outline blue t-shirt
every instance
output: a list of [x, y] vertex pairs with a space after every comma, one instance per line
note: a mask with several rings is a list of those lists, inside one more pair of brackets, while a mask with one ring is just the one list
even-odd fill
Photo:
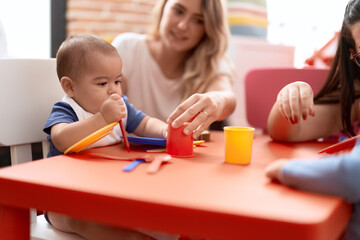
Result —
[[317, 193], [339, 196], [343, 198], [347, 201], [353, 204], [353, 213], [347, 226], [345, 239], [360, 239], [360, 186], [359, 182], [360, 178], [360, 140], [358, 140], [352, 152], [347, 154], [333, 155], [322, 159], [306, 160], [301, 160], [299, 159], [290, 161], [284, 165], [282, 172], [282, 176], [280, 180], [283, 183], [300, 189]]
[[[61, 123], [71, 123], [79, 121], [78, 117], [73, 109], [68, 103], [60, 101], [54, 104], [52, 110], [48, 119], [44, 127], [43, 131], [48, 134], [47, 138], [50, 143], [50, 147], [48, 157], [59, 155], [64, 154], [57, 149], [56, 149], [51, 139], [51, 127], [56, 124]], [[127, 118], [126, 131], [130, 133], [135, 130], [146, 115], [142, 112], [133, 107], [133, 105], [128, 103], [127, 97], [123, 95], [122, 97], [126, 105], [127, 109]]]

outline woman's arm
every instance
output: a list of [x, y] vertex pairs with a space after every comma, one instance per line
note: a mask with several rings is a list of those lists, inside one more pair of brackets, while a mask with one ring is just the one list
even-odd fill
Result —
[[232, 81], [229, 75], [219, 75], [215, 81], [208, 87], [207, 91], [208, 92], [204, 94], [208, 94], [211, 96], [215, 99], [217, 99], [217, 102], [222, 106], [221, 113], [216, 120], [217, 121], [223, 120], [228, 118], [234, 111], [236, 106], [236, 98], [234, 92], [233, 93]]
[[319, 138], [328, 137], [338, 132], [342, 129], [341, 125], [340, 116], [340, 104], [319, 104], [314, 106], [315, 116], [311, 117], [307, 117], [306, 119], [300, 118], [295, 123], [290, 121], [283, 116], [276, 105], [274, 105], [269, 115], [268, 122], [268, 133], [274, 140], [279, 141], [295, 142], [304, 141], [314, 140]]
[[275, 103], [269, 114], [268, 121], [268, 130], [269, 134], [274, 140], [281, 141], [302, 141], [313, 140], [322, 137], [327, 137], [341, 130], [341, 117], [340, 104], [324, 104], [314, 105], [313, 96], [313, 91], [310, 85], [304, 82], [298, 81], [289, 84], [282, 88], [279, 92]]

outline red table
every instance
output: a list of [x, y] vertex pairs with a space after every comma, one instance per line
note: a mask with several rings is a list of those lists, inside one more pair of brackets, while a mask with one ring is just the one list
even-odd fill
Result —
[[309, 143], [287, 144], [273, 142], [268, 136], [256, 136], [254, 140], [252, 162], [249, 166], [235, 165], [224, 163], [224, 149], [223, 132], [211, 132], [211, 141], [194, 149], [194, 158], [173, 158], [170, 163], [163, 165], [158, 173], [151, 175], [146, 173], [148, 163], [143, 163], [130, 173], [121, 171], [130, 162], [99, 159], [91, 159], [87, 156], [89, 152], [102, 152], [127, 156], [145, 152], [142, 148], [132, 146], [132, 151], [128, 154], [123, 145], [86, 150], [78, 154], [63, 155], [0, 169], [0, 203], [2, 210], [0, 217], [0, 231], [7, 236], [0, 235], [2, 239], [18, 239], [22, 236], [27, 239], [29, 233], [29, 208], [42, 209], [66, 214], [76, 217], [118, 226], [140, 228], [202, 238], [217, 239], [309, 239], [325, 240], [335, 239], [342, 233], [351, 214], [352, 207], [339, 198], [309, 193], [290, 188], [277, 183], [270, 182], [264, 175], [264, 168], [275, 159], [299, 157], [318, 157], [317, 151], [330, 144], [313, 142]]

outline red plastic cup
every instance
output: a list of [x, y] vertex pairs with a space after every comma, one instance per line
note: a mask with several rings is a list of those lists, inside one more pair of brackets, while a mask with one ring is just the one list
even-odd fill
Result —
[[168, 137], [166, 147], [166, 153], [172, 156], [173, 157], [185, 158], [186, 157], [192, 157], [193, 155], [193, 139], [192, 134], [186, 136], [183, 132], [184, 128], [189, 124], [188, 122], [178, 128], [174, 128], [170, 125], [169, 124], [168, 133]]

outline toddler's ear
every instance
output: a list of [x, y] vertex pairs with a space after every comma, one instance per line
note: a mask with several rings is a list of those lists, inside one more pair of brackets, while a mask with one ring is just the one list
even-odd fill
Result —
[[60, 82], [62, 87], [64, 91], [69, 97], [73, 97], [74, 96], [73, 83], [72, 79], [66, 76], [65, 76], [61, 78]]

